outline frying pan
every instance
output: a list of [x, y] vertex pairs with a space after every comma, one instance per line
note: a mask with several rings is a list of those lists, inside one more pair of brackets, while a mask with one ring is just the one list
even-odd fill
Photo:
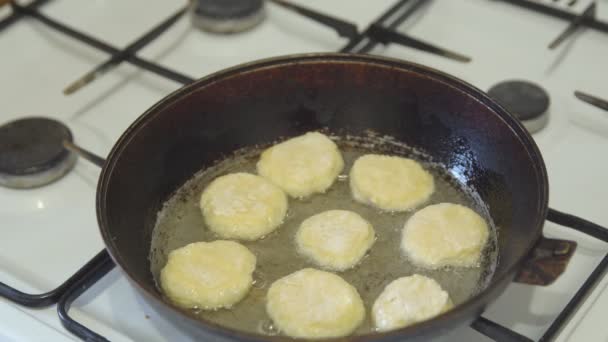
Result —
[[349, 337], [352, 341], [401, 341], [411, 339], [425, 339], [445, 333], [457, 326], [472, 323], [513, 279], [541, 238], [542, 227], [547, 215], [548, 191], [547, 175], [542, 157], [531, 136], [513, 117], [481, 91], [456, 78], [420, 65], [379, 57], [339, 54], [313, 54], [282, 57], [243, 65], [208, 76], [171, 94], [148, 110], [129, 127], [114, 146], [101, 173], [97, 194], [97, 213], [100, 229], [108, 251], [130, 281], [162, 315], [203, 340], [284, 341], [286, 337], [246, 334], [205, 322], [164, 300], [154, 283], [149, 259], [152, 231], [160, 208], [172, 193], [196, 173], [240, 148], [261, 144], [319, 129], [340, 134], [361, 135], [371, 131], [388, 136], [429, 154], [463, 184], [477, 192], [498, 228], [498, 246], [499, 261], [490, 284], [481, 292], [455, 308], [433, 319], [391, 332]]

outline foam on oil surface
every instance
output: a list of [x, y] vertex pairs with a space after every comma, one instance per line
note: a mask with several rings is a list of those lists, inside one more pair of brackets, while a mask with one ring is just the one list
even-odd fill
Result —
[[[279, 278], [305, 267], [316, 267], [311, 261], [296, 252], [295, 234], [302, 220], [323, 211], [333, 209], [351, 210], [359, 214], [373, 225], [378, 239], [358, 266], [344, 272], [336, 273], [357, 288], [366, 306], [366, 318], [355, 334], [369, 333], [373, 328], [370, 316], [370, 309], [375, 299], [387, 284], [397, 278], [417, 273], [433, 278], [447, 291], [456, 305], [473, 296], [489, 282], [497, 261], [495, 228], [484, 206], [476, 199], [476, 195], [465, 189], [443, 169], [421, 153], [400, 146], [396, 149], [390, 142], [375, 139], [373, 143], [368, 140], [350, 137], [337, 142], [345, 160], [344, 171], [334, 185], [324, 194], [315, 195], [304, 200], [290, 199], [288, 213], [284, 222], [278, 229], [261, 240], [242, 243], [257, 256], [257, 266], [254, 276], [255, 283], [248, 295], [231, 309], [196, 313], [200, 318], [230, 328], [247, 332], [277, 334], [265, 311], [265, 295], [271, 283]], [[401, 231], [405, 222], [415, 211], [399, 213], [389, 213], [355, 202], [351, 197], [347, 175], [355, 159], [366, 153], [393, 153], [397, 150], [405, 156], [419, 160], [435, 177], [435, 192], [425, 205], [446, 202], [461, 204], [472, 208], [488, 221], [491, 232], [489, 242], [484, 251], [482, 266], [478, 268], [447, 268], [436, 270], [429, 270], [412, 265], [400, 249]], [[165, 204], [159, 213], [153, 235], [150, 257], [152, 274], [157, 281], [159, 273], [166, 262], [168, 253], [175, 249], [196, 241], [212, 241], [218, 239], [205, 225], [199, 206], [200, 195], [207, 184], [217, 177], [231, 172], [246, 172], [255, 173], [255, 167], [261, 148], [240, 153], [198, 173], [178, 190]]]

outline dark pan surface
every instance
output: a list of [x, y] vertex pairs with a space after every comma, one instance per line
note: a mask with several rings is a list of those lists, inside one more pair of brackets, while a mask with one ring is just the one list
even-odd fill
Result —
[[275, 141], [282, 137], [298, 135], [310, 130], [325, 128], [330, 131], [360, 135], [369, 130], [393, 137], [405, 144], [428, 152], [461, 182], [476, 191], [487, 206], [498, 230], [498, 247], [500, 259], [492, 284], [478, 295], [455, 309], [430, 321], [389, 333], [375, 335], [374, 340], [399, 340], [441, 334], [457, 325], [469, 323], [481, 312], [486, 304], [498, 295], [511, 279], [520, 263], [539, 237], [547, 208], [547, 178], [542, 159], [531, 138], [513, 118], [480, 91], [458, 80], [425, 67], [379, 57], [329, 54], [295, 56], [264, 61], [235, 68], [205, 78], [172, 94], [144, 114], [125, 132], [112, 151], [100, 179], [98, 191], [98, 217], [103, 237], [112, 256], [132, 280], [169, 318], [180, 322], [195, 333], [237, 337], [247, 340], [267, 340], [267, 337], [246, 335], [188, 319], [188, 314], [163, 302], [154, 284], [148, 257], [152, 230], [158, 210], [167, 197], [195, 173], [240, 148]]

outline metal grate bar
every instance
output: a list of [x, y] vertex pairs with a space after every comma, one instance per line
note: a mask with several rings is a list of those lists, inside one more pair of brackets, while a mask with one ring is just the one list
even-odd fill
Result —
[[[608, 255], [607, 253], [601, 261], [559, 314], [544, 334], [539, 341], [544, 342], [553, 340], [577, 311], [582, 303], [594, 289], [599, 282], [606, 274], [608, 270]], [[586, 220], [550, 208], [546, 219], [552, 222], [578, 231], [608, 243], [608, 229]]]
[[320, 12], [283, 0], [269, 0], [277, 5], [290, 10], [335, 30], [338, 35], [344, 37], [351, 39], [359, 35], [357, 27], [354, 23], [332, 16], [324, 14]]
[[495, 341], [504, 342], [533, 342], [533, 340], [512, 330], [492, 321], [480, 316], [480, 317], [471, 324], [471, 328]]
[[85, 86], [122, 63], [127, 58], [133, 55], [156, 39], [172, 26], [186, 13], [188, 6], [185, 6], [153, 28], [142, 36], [130, 44], [117, 54], [114, 55], [104, 62], [74, 82], [64, 89], [64, 94], [68, 95], [73, 93]]
[[575, 97], [582, 101], [601, 109], [608, 111], [608, 101], [587, 93], [578, 90], [574, 92]]
[[[371, 50], [377, 43], [369, 41], [365, 45], [361, 47], [356, 49], [357, 46], [363, 42], [366, 38], [369, 32], [369, 28], [350, 40], [339, 52], [365, 53]], [[385, 22], [411, 0], [399, 0], [376, 20], [375, 23], [386, 24]], [[426, 0], [414, 0], [418, 2], [413, 5], [415, 6], [425, 1]], [[401, 18], [398, 18], [396, 22], [399, 21], [399, 23], [406, 19], [405, 17]]]
[[373, 40], [380, 42], [384, 44], [393, 43], [427, 52], [460, 62], [470, 62], [471, 58], [462, 54], [440, 47], [410, 36], [385, 28], [380, 25], [374, 24], [369, 27], [369, 34]]
[[563, 226], [576, 230], [608, 243], [608, 229], [589, 221], [583, 219], [573, 215], [564, 213], [550, 208], [547, 216], [547, 220], [557, 224]]
[[[36, 19], [50, 27], [73, 38], [98, 49], [113, 55], [121, 54], [120, 50], [103, 41], [74, 29], [34, 10], [24, 6], [14, 5], [13, 7], [17, 12], [22, 13]], [[128, 62], [144, 69], [182, 84], [188, 84], [194, 82], [194, 79], [162, 66], [148, 61], [133, 55], [125, 57]]]
[[108, 342], [108, 340], [72, 319], [68, 314], [71, 304], [88, 289], [96, 283], [116, 266], [105, 249], [98, 254], [100, 261], [93, 269], [78, 280], [71, 288], [71, 289], [60, 298], [57, 308], [58, 315], [63, 326], [69, 331], [84, 341], [97, 342]]
[[[7, 17], [1, 21], [0, 22], [0, 31], [1, 31], [12, 25], [14, 23], [25, 16], [23, 13], [12, 10], [14, 11]], [[51, 0], [35, 0], [26, 6], [26, 7], [31, 9], [35, 9], [49, 2]]]
[[40, 294], [28, 294], [15, 289], [1, 282], [0, 283], [0, 297], [2, 297], [17, 304], [29, 307], [42, 307], [51, 305], [56, 303], [64, 293], [65, 293], [71, 288], [81, 279], [87, 275], [90, 271], [96, 268], [103, 258], [102, 253], [99, 253], [79, 270], [63, 283], [56, 288], [48, 292]]
[[538, 342], [545, 342], [553, 340], [564, 327], [571, 317], [575, 314], [582, 303], [595, 288], [598, 283], [606, 274], [608, 270], [608, 254], [606, 254], [602, 260], [583, 284], [552, 323]]
[[[589, 276], [552, 323], [539, 340], [539, 342], [545, 342], [553, 340], [564, 327], [576, 312], [582, 303], [588, 296], [599, 282], [606, 274], [608, 270], [608, 254], [606, 254], [602, 260]], [[562, 226], [579, 231], [600, 240], [608, 242], [608, 229], [594, 223], [572, 215], [563, 213], [553, 209], [549, 209], [547, 220]], [[482, 317], [481, 317], [470, 326], [475, 330], [497, 341], [513, 342], [526, 341], [532, 341], [531, 339], [503, 326]]]
[[[412, 15], [424, 5], [428, 3], [428, 0], [414, 0], [415, 2], [411, 5], [400, 15], [393, 21], [389, 23], [387, 21], [391, 16], [383, 16], [378, 20], [370, 25], [363, 33], [362, 38], [354, 46], [356, 47], [365, 37], [370, 38], [368, 42], [359, 48], [355, 49], [357, 53], [367, 53], [373, 49], [379, 42], [374, 39], [375, 38], [373, 32], [377, 26], [384, 26], [388, 29], [394, 29], [402, 23]], [[350, 43], [341, 50], [344, 52], [349, 52], [344, 49], [350, 49]]]
[[[552, 6], [545, 5], [538, 1], [524, 0], [500, 0], [504, 2], [515, 5], [535, 11], [571, 22], [577, 18], [578, 14]], [[586, 26], [605, 33], [608, 33], [608, 22], [601, 21], [593, 17], [587, 17], [581, 22], [582, 26]]]

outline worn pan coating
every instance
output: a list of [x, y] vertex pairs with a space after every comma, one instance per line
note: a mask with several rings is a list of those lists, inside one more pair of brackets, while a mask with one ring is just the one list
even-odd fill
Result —
[[358, 135], [370, 130], [396, 139], [430, 154], [462, 182], [476, 191], [487, 206], [498, 229], [499, 262], [490, 285], [476, 296], [448, 312], [431, 320], [392, 332], [348, 338], [357, 341], [400, 341], [408, 339], [425, 339], [442, 334], [457, 326], [471, 323], [503, 290], [512, 279], [541, 235], [542, 226], [547, 214], [548, 188], [545, 166], [538, 149], [530, 136], [518, 122], [484, 93], [458, 79], [426, 67], [396, 60], [369, 56], [338, 54], [311, 54], [270, 59], [229, 69], [202, 79], [169, 95], [145, 113], [122, 135], [110, 154], [100, 177], [97, 200], [97, 211], [100, 229], [110, 254], [136, 288], [166, 317], [190, 332], [207, 340], [283, 341], [287, 338], [245, 334], [196, 320], [192, 314], [164, 301], [154, 283], [148, 258], [152, 231], [158, 210], [166, 199], [195, 173], [239, 148], [275, 141], [279, 138], [298, 135], [307, 131], [324, 128], [330, 131]]

